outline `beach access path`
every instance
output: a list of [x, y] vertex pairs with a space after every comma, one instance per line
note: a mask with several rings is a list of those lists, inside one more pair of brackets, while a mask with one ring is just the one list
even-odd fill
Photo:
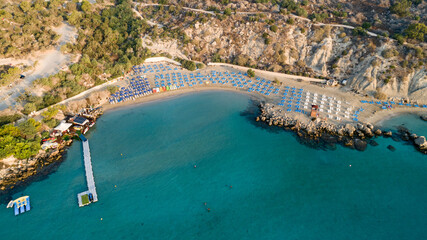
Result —
[[208, 63], [208, 66], [221, 66], [230, 67], [237, 70], [245, 72], [249, 69], [255, 70], [254, 71], [256, 75], [259, 75], [264, 76], [268, 78], [286, 78], [290, 79], [306, 81], [310, 82], [325, 83], [326, 81], [327, 80], [308, 77], [293, 75], [281, 73], [273, 72], [245, 67], [236, 65], [224, 63], [214, 63], [210, 62], [212, 63]]

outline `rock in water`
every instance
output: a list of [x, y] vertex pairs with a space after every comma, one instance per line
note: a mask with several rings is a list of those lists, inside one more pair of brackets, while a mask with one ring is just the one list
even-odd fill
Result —
[[367, 142], [359, 139], [355, 139], [354, 144], [355, 149], [359, 151], [363, 151], [365, 150], [367, 146]]
[[388, 132], [384, 132], [383, 135], [387, 137], [391, 137], [392, 136], [392, 132], [390, 131], [386, 131]]
[[370, 140], [369, 143], [371, 146], [378, 146], [379, 144], [374, 140]]
[[417, 134], [413, 133], [410, 135], [410, 138], [414, 140], [418, 138]]
[[388, 149], [393, 152], [396, 150], [395, 147], [391, 146], [393, 145], [388, 145], [387, 148]]
[[427, 142], [425, 137], [423, 136], [421, 136], [417, 138], [414, 141], [415, 145], [422, 150], [426, 150], [427, 148]]
[[397, 137], [397, 136], [393, 136], [391, 137], [393, 141], [398, 142], [402, 141], [400, 139], [400, 138]]

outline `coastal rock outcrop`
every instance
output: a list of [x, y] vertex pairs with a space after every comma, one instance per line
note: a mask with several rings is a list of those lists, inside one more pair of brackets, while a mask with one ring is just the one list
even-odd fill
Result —
[[391, 145], [388, 145], [387, 148], [388, 149], [393, 152], [397, 149]]
[[367, 142], [360, 139], [355, 139], [354, 144], [355, 149], [359, 151], [363, 151], [365, 150], [367, 146]]
[[[405, 141], [413, 143], [417, 150], [427, 154], [427, 143], [425, 137], [419, 137], [405, 128], [399, 128], [396, 134], [391, 131], [383, 131], [369, 123], [349, 123], [345, 124], [330, 123], [321, 119], [312, 120], [304, 119], [294, 115], [289, 115], [283, 114], [279, 108], [275, 108], [273, 104], [268, 103], [259, 105], [260, 115], [256, 117], [256, 121], [261, 121], [271, 126], [276, 126], [288, 130], [294, 131], [302, 143], [307, 143], [311, 146], [321, 143], [327, 148], [330, 144], [339, 144], [360, 151], [364, 151], [367, 147], [368, 143], [372, 146], [378, 146], [377, 142], [372, 139], [378, 136], [391, 137], [395, 142]], [[394, 152], [395, 148], [389, 145], [388, 149]]]
[[417, 137], [414, 141], [415, 145], [421, 150], [427, 150], [427, 142], [425, 137], [423, 136], [419, 136], [421, 137]]

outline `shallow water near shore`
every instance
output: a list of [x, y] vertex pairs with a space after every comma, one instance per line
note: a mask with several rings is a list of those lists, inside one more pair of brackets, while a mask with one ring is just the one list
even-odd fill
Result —
[[408, 129], [411, 133], [415, 133], [419, 136], [426, 136], [427, 138], [427, 121], [422, 120], [419, 115], [415, 114], [402, 114], [389, 119], [380, 123], [383, 128], [388, 129], [394, 131], [400, 127], [403, 127]]
[[[92, 161], [99, 201], [83, 208], [78, 207], [76, 194], [86, 190], [81, 143], [76, 141], [68, 152], [67, 157], [60, 167], [46, 179], [34, 183], [12, 197], [31, 196], [32, 211], [14, 217], [12, 209], [0, 204], [0, 236], [6, 239], [292, 239], [425, 239], [427, 235], [427, 191], [427, 163], [425, 155], [415, 151], [413, 146], [395, 142], [390, 138], [378, 138], [379, 147], [369, 146], [366, 151], [360, 152], [338, 146], [336, 151], [317, 150], [298, 143], [293, 132], [267, 130], [251, 120], [246, 111], [252, 104], [249, 96], [230, 92], [212, 91], [186, 95], [170, 99], [107, 112], [88, 135], [92, 156]], [[397, 150], [392, 152], [386, 148], [391, 143]]]

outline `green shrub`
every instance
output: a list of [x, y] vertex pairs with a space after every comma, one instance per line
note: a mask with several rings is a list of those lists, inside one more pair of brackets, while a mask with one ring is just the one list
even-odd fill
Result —
[[297, 8], [296, 11], [296, 15], [303, 17], [307, 17], [307, 11], [305, 9], [301, 8]]
[[251, 78], [255, 77], [255, 73], [254, 70], [250, 69], [248, 69], [247, 72], [248, 76]]
[[33, 103], [26, 103], [24, 106], [24, 110], [23, 108], [22, 113], [28, 115], [32, 112], [37, 110], [36, 107], [37, 106]]
[[391, 12], [396, 14], [400, 16], [405, 16], [409, 14], [409, 8], [411, 7], [412, 3], [411, 1], [407, 0], [397, 0], [390, 8], [390, 10]]
[[224, 11], [224, 15], [229, 16], [233, 13], [232, 12], [230, 8], [226, 8]]
[[205, 65], [201, 63], [197, 63], [196, 65], [197, 69], [202, 69], [206, 66]]
[[362, 28], [367, 29], [371, 28], [372, 24], [368, 22], [364, 22], [362, 25]]
[[14, 115], [10, 115], [0, 116], [0, 126], [6, 125], [7, 124], [12, 123], [16, 121], [22, 117], [20, 114], [12, 114]]
[[425, 34], [427, 34], [427, 26], [423, 23], [414, 23], [409, 25], [405, 32], [408, 37], [408, 38], [424, 41], [425, 37]]
[[357, 27], [353, 29], [353, 35], [358, 36], [362, 36], [367, 35], [367, 33], [366, 29], [365, 29], [361, 27]]
[[384, 50], [383, 51], [381, 54], [384, 58], [389, 58], [397, 56], [399, 54], [397, 50], [392, 48]]
[[278, 28], [277, 25], [272, 25], [271, 27], [270, 25], [270, 30], [273, 32], [277, 32]]
[[107, 86], [107, 90], [111, 93], [109, 94], [113, 94], [116, 93], [119, 89], [119, 87], [117, 86]]

